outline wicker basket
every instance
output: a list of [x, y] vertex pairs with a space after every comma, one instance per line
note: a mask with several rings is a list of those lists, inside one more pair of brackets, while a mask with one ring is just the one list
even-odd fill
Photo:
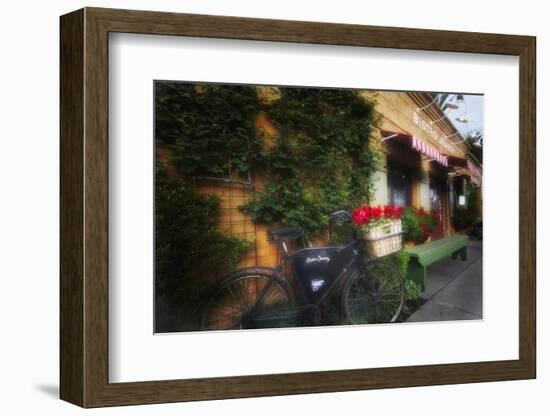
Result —
[[380, 257], [389, 255], [402, 249], [402, 225], [400, 220], [396, 220], [385, 224], [367, 228], [364, 232], [364, 236], [370, 257]]

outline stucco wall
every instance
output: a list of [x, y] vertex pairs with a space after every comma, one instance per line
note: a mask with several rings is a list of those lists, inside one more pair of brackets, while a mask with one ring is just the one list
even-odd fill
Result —
[[388, 204], [389, 196], [388, 197], [387, 178], [387, 173], [385, 169], [384, 170], [380, 170], [375, 173], [374, 178], [375, 190], [373, 199], [373, 203], [383, 205]]

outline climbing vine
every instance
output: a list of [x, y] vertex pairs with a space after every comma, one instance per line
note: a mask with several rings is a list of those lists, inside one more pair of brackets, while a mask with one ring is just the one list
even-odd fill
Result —
[[[326, 228], [328, 214], [339, 209], [351, 210], [370, 200], [374, 189], [373, 177], [380, 156], [370, 139], [377, 121], [374, 110], [375, 102], [351, 90], [308, 88], [271, 88], [268, 95], [262, 97], [261, 87], [160, 82], [155, 83], [155, 138], [159, 156], [155, 186], [155, 206], [157, 330], [175, 328], [185, 325], [186, 316], [197, 315], [192, 311], [186, 311], [183, 305], [197, 305], [205, 281], [195, 277], [218, 275], [235, 267], [243, 253], [251, 246], [249, 242], [219, 231], [220, 200], [215, 196], [199, 193], [195, 186], [202, 177], [248, 179], [256, 175], [262, 185], [241, 208], [257, 222], [301, 227], [312, 236]], [[260, 115], [274, 128], [265, 131], [256, 127]], [[160, 149], [167, 148], [168, 160], [161, 159]]]
[[[171, 147], [171, 163], [182, 177], [194, 178], [204, 176], [233, 177], [253, 173], [264, 178], [264, 184], [241, 209], [250, 214], [256, 223], [276, 223], [300, 227], [310, 234], [317, 234], [326, 227], [328, 213], [340, 209], [350, 210], [370, 200], [374, 189], [373, 175], [377, 168], [379, 153], [369, 141], [377, 121], [374, 109], [375, 102], [354, 90], [311, 88], [287, 88], [271, 89], [276, 99], [259, 99], [258, 88], [249, 86], [207, 85], [158, 81], [155, 85], [156, 111], [156, 141]], [[273, 124], [274, 133], [264, 134], [256, 128], [255, 123], [260, 112]]]
[[189, 176], [227, 176], [247, 173], [260, 155], [262, 142], [255, 132], [254, 121], [258, 105], [255, 87], [243, 86], [203, 85], [174, 82], [155, 82], [155, 133], [156, 141], [170, 146], [172, 153], [172, 163], [181, 174]]
[[375, 103], [352, 90], [305, 88], [281, 88], [280, 97], [267, 108], [266, 112], [277, 131], [274, 144], [262, 152], [264, 171], [267, 180], [263, 190], [253, 193], [251, 201], [242, 207], [243, 211], [250, 213], [255, 221], [261, 223], [277, 222], [285, 225], [301, 227], [310, 234], [317, 234], [327, 226], [328, 214], [339, 209], [349, 210], [371, 199], [374, 188], [373, 175], [379, 162], [379, 153], [368, 143], [377, 121], [374, 109]]

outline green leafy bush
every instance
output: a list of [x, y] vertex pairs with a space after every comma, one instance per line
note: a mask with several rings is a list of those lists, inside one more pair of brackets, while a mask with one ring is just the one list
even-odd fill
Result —
[[421, 291], [421, 287], [413, 281], [406, 278], [407, 274], [410, 257], [408, 253], [402, 251], [393, 254], [387, 257], [388, 261], [397, 267], [404, 277], [404, 282], [405, 300], [408, 301], [419, 299]]
[[187, 322], [187, 316], [196, 317], [202, 291], [207, 287], [212, 277], [226, 272], [234, 268], [242, 255], [250, 246], [251, 242], [223, 234], [217, 227], [219, 215], [219, 199], [213, 195], [201, 195], [197, 193], [191, 183], [180, 178], [165, 175], [162, 169], [158, 168], [155, 187], [155, 287], [157, 326], [157, 331], [173, 330]]
[[387, 260], [391, 263], [398, 268], [398, 269], [404, 277], [407, 275], [409, 261], [410, 259], [410, 254], [407, 253], [403, 251], [399, 251], [401, 252], [394, 253], [387, 257]]
[[302, 228], [311, 235], [317, 234], [327, 227], [327, 217], [331, 212], [341, 209], [350, 210], [371, 198], [374, 188], [373, 175], [377, 168], [380, 156], [369, 144], [370, 136], [376, 123], [374, 108], [375, 103], [358, 95], [355, 91], [307, 88], [281, 89], [280, 99], [273, 102], [266, 112], [278, 131], [274, 145], [264, 151], [265, 159], [261, 165], [266, 169], [260, 169], [267, 179], [264, 190], [254, 193], [250, 202], [242, 207], [243, 211], [251, 214], [257, 223], [278, 223]]
[[405, 233], [405, 240], [417, 243], [423, 243], [438, 226], [438, 221], [433, 213], [429, 213], [422, 208], [418, 209], [411, 207], [404, 210], [401, 216], [402, 225]]
[[421, 287], [413, 281], [406, 278], [407, 274], [410, 257], [408, 253], [402, 251], [388, 256], [387, 260], [397, 267], [404, 277], [404, 282], [405, 300], [416, 300], [420, 295], [421, 291]]
[[420, 297], [421, 289], [420, 285], [419, 285], [412, 280], [408, 279], [406, 279], [404, 283], [405, 297], [405, 301], [410, 301], [418, 299]]

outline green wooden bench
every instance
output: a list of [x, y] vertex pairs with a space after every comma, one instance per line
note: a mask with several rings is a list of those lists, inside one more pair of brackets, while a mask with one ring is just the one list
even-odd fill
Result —
[[412, 280], [421, 286], [423, 292], [426, 286], [426, 272], [428, 266], [442, 259], [447, 256], [451, 255], [453, 259], [459, 257], [463, 260], [467, 260], [467, 252], [466, 248], [468, 240], [466, 235], [457, 234], [445, 238], [409, 248], [403, 250], [410, 255], [410, 259], [407, 272], [407, 278]]

